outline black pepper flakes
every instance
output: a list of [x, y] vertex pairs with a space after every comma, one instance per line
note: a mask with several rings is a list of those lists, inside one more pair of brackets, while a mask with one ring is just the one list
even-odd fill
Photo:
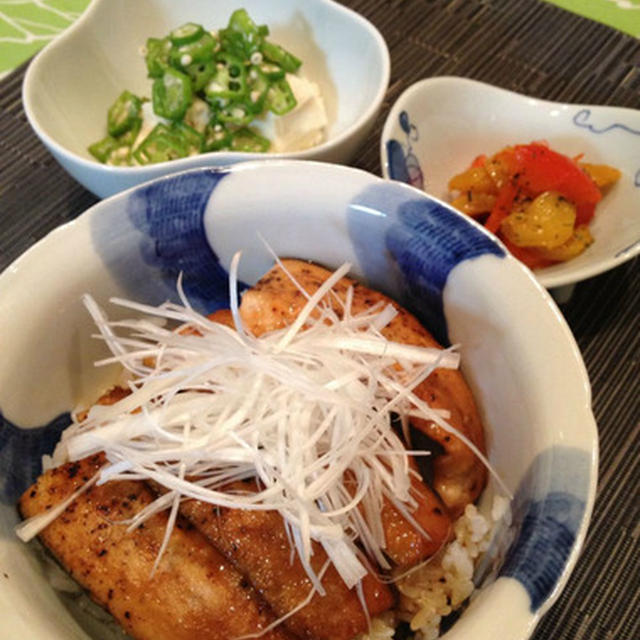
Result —
[[71, 479], [75, 478], [78, 473], [80, 469], [80, 464], [78, 463], [73, 463], [67, 466], [67, 476], [70, 480]]

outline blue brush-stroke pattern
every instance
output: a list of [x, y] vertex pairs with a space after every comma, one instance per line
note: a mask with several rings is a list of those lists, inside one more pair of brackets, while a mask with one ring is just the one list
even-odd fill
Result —
[[613, 123], [605, 127], [599, 129], [594, 125], [588, 122], [588, 121], [591, 116], [591, 110], [585, 108], [577, 112], [573, 117], [573, 121], [576, 126], [586, 129], [593, 133], [598, 134], [608, 133], [610, 131], [618, 129], [634, 135], [640, 135], [640, 130], [637, 130], [623, 123]]
[[218, 171], [204, 171], [178, 175], [140, 188], [133, 192], [127, 203], [127, 213], [134, 226], [143, 233], [139, 248], [145, 262], [158, 270], [165, 282], [175, 285], [179, 274], [183, 274], [183, 289], [192, 303], [210, 310], [229, 307], [228, 275], [207, 241], [203, 221], [205, 209], [211, 193], [227, 173]]
[[576, 541], [576, 537], [584, 517], [590, 483], [591, 457], [587, 452], [570, 447], [556, 446], [539, 453], [530, 466], [516, 491], [511, 506], [514, 525], [508, 527], [503, 523], [498, 525], [490, 546], [478, 564], [474, 576], [474, 582], [478, 588], [500, 576], [511, 577], [519, 581], [529, 594], [531, 610], [534, 614], [553, 592], [565, 568]]
[[63, 431], [71, 422], [70, 414], [66, 413], [60, 415], [47, 424], [36, 428], [23, 429], [9, 421], [0, 412], [0, 468], [3, 472], [0, 476], [0, 501], [5, 504], [14, 504], [27, 487], [31, 485], [42, 471], [41, 459], [44, 454], [51, 454]]
[[388, 231], [386, 244], [403, 275], [403, 296], [410, 308], [420, 309], [421, 320], [432, 330], [436, 338], [444, 344], [450, 344], [443, 308], [443, 292], [449, 273], [460, 262], [486, 254], [504, 256], [503, 250], [487, 236], [469, 225], [467, 221], [436, 202], [416, 200], [405, 203], [398, 211], [398, 221]]
[[533, 613], [543, 604], [555, 588], [562, 574], [575, 542], [577, 530], [585, 510], [585, 502], [566, 492], [555, 492], [547, 495], [544, 500], [528, 502], [521, 523], [519, 537], [510, 549], [499, 575], [516, 578], [526, 588], [531, 600], [530, 608]]
[[466, 218], [442, 204], [427, 197], [416, 196], [411, 190], [400, 189], [388, 183], [378, 183], [369, 187], [356, 198], [347, 213], [348, 230], [358, 261], [367, 281], [386, 293], [392, 293], [397, 300], [416, 314], [442, 344], [449, 345], [448, 332], [443, 310], [443, 290], [451, 270], [462, 261], [489, 254], [504, 258], [505, 253], [495, 240], [472, 225]]
[[399, 181], [408, 184], [410, 183], [409, 174], [402, 146], [400, 142], [394, 139], [390, 139], [386, 144], [387, 156], [389, 175], [391, 179]]

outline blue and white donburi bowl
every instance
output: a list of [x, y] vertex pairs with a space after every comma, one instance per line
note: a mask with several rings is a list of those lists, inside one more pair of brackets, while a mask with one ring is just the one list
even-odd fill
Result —
[[[476, 571], [477, 595], [445, 637], [514, 640], [526, 639], [566, 582], [584, 540], [594, 498], [597, 469], [597, 432], [590, 406], [590, 388], [585, 369], [569, 329], [545, 289], [481, 227], [421, 191], [353, 169], [317, 163], [280, 161], [249, 163], [221, 169], [199, 169], [159, 179], [100, 202], [74, 221], [49, 234], [0, 275], [0, 330], [3, 357], [0, 361], [0, 574], [0, 617], [6, 636], [38, 639], [87, 638], [74, 612], [65, 607], [45, 576], [31, 546], [23, 545], [14, 535], [16, 497], [40, 472], [40, 457], [51, 451], [74, 406], [94, 399], [115, 380], [116, 371], [92, 366], [104, 347], [90, 335], [95, 331], [79, 297], [87, 291], [116, 318], [117, 310], [108, 306], [108, 297], [118, 295], [153, 304], [176, 298], [176, 278], [181, 271], [191, 303], [204, 312], [228, 306], [227, 269], [234, 252], [243, 250], [239, 275], [246, 285], [255, 282], [273, 263], [264, 241], [280, 256], [308, 259], [333, 268], [349, 260], [354, 276], [387, 293], [414, 312], [443, 343], [460, 343], [464, 371], [484, 417], [491, 462], [514, 495], [512, 524], [502, 526]], [[497, 488], [489, 484], [479, 507], [488, 511]]]

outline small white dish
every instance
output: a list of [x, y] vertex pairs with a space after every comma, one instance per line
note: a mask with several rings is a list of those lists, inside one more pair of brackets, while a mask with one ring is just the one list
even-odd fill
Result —
[[118, 167], [101, 164], [89, 154], [86, 147], [106, 136], [106, 111], [125, 88], [138, 95], [150, 97], [152, 80], [148, 79], [144, 58], [139, 51], [149, 37], [161, 37], [177, 26], [192, 20], [210, 29], [225, 27], [232, 12], [242, 5], [256, 22], [270, 27], [270, 38], [302, 59], [304, 75], [319, 86], [326, 105], [329, 123], [326, 141], [305, 151], [268, 155], [272, 157], [306, 159], [345, 163], [352, 157], [372, 127], [388, 86], [390, 70], [389, 52], [379, 31], [362, 16], [331, 0], [246, 0], [239, 4], [236, 0], [185, 0], [178, 2], [167, 0], [94, 0], [84, 14], [71, 28], [41, 51], [28, 68], [23, 85], [24, 108], [31, 126], [59, 163], [80, 183], [99, 197], [104, 197], [159, 176], [193, 167], [226, 165], [241, 161], [260, 158], [265, 154], [230, 152], [211, 152], [164, 163], [137, 167]]
[[626, 108], [558, 103], [535, 99], [473, 80], [456, 77], [437, 77], [423, 80], [409, 87], [397, 100], [390, 112], [383, 128], [380, 151], [384, 177], [410, 182], [438, 198], [448, 200], [448, 179], [467, 168], [476, 155], [494, 153], [508, 145], [543, 140], [548, 141], [552, 149], [571, 157], [583, 153], [586, 162], [608, 164], [620, 169], [622, 176], [597, 206], [595, 216], [589, 227], [596, 241], [582, 254], [572, 260], [534, 271], [542, 286], [552, 288], [570, 285], [613, 268], [640, 253], [640, 111]]
[[[12, 531], [18, 519], [14, 501], [39, 472], [40, 456], [51, 451], [74, 406], [92, 401], [116, 379], [117, 371], [93, 365], [104, 353], [104, 345], [91, 337], [96, 330], [80, 298], [87, 292], [114, 317], [109, 298], [116, 295], [152, 304], [175, 298], [178, 273], [191, 302], [200, 312], [228, 306], [228, 268], [235, 251], [243, 250], [238, 278], [250, 285], [273, 265], [273, 258], [263, 243], [262, 237], [278, 255], [308, 259], [334, 269], [348, 260], [354, 276], [390, 295], [416, 313], [441, 340], [461, 344], [463, 370], [483, 415], [491, 463], [514, 495], [511, 521], [503, 521], [474, 576], [478, 594], [446, 635], [447, 640], [525, 640], [565, 586], [584, 541], [596, 491], [598, 443], [587, 374], [572, 333], [550, 297], [523, 265], [507, 254], [495, 238], [465, 216], [416, 189], [357, 170], [323, 163], [265, 160], [216, 169], [198, 169], [167, 176], [108, 198], [40, 241], [0, 275], [0, 333], [3, 337], [3, 356], [0, 362], [0, 562], [5, 578], [0, 574], [0, 637], [46, 640], [114, 637], [82, 611], [81, 603], [54, 590], [31, 546], [22, 544]], [[497, 487], [491, 482], [478, 507], [489, 513]]]

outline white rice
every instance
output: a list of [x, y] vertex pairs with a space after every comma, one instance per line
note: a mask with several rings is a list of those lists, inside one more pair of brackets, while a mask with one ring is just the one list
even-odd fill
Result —
[[434, 640], [439, 637], [441, 619], [459, 608], [475, 589], [472, 579], [476, 560], [487, 549], [496, 523], [509, 516], [509, 501], [504, 497], [495, 497], [490, 515], [486, 516], [480, 513], [475, 505], [470, 504], [454, 525], [455, 539], [449, 543], [427, 563], [398, 579], [395, 584], [399, 593], [399, 601], [396, 611], [373, 619], [369, 633], [360, 635], [354, 640], [387, 640], [392, 639], [395, 627], [399, 621], [408, 622], [416, 640]]
[[395, 613], [392, 611], [388, 611], [372, 619], [370, 628], [368, 633], [359, 634], [354, 640], [392, 640], [395, 632], [395, 628], [397, 623]]

